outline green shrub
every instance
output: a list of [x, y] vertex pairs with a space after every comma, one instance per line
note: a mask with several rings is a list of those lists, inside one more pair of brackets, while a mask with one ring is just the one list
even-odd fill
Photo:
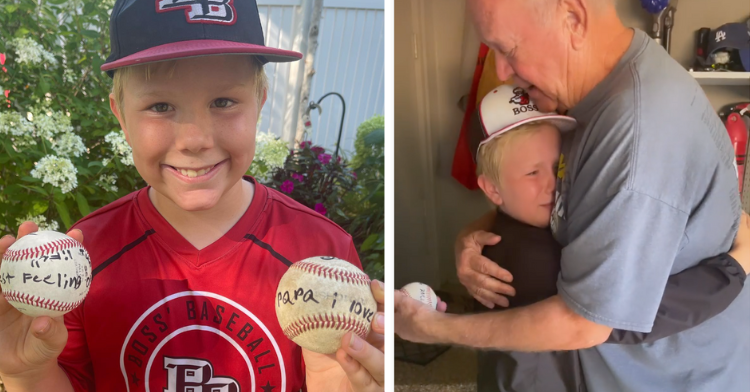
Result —
[[64, 231], [78, 219], [95, 209], [145, 185], [132, 164], [132, 157], [115, 117], [110, 113], [108, 97], [112, 81], [99, 68], [109, 54], [108, 39], [109, 12], [115, 0], [95, 1], [79, 1], [48, 0], [38, 4], [33, 0], [6, 0], [0, 9], [0, 60], [5, 60], [0, 73], [0, 90], [7, 93], [7, 101], [0, 105], [0, 209], [0, 234], [14, 233], [20, 221], [33, 219], [44, 228]]

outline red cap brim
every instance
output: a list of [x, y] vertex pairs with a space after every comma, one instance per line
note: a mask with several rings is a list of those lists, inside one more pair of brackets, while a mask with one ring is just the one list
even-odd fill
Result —
[[241, 54], [262, 56], [267, 62], [289, 62], [298, 60], [302, 58], [302, 54], [298, 52], [266, 47], [259, 45], [219, 40], [193, 40], [170, 43], [150, 48], [112, 62], [103, 64], [100, 69], [107, 72], [119, 68], [136, 65], [185, 58], [214, 55]]

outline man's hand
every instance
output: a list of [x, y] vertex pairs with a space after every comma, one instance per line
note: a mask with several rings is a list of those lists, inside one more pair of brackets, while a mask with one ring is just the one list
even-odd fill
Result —
[[459, 280], [467, 289], [470, 294], [481, 303], [492, 310], [496, 304], [505, 308], [510, 304], [505, 296], [515, 296], [515, 289], [509, 285], [513, 278], [509, 272], [482, 255], [482, 247], [490, 245], [495, 245], [501, 240], [499, 236], [485, 231], [475, 231], [468, 234], [461, 233], [455, 245], [455, 250], [457, 273]]
[[[67, 341], [67, 330], [64, 324], [62, 316], [53, 318], [47, 317], [41, 317], [33, 318], [21, 313], [13, 307], [0, 294], [0, 354], [0, 372], [9, 390], [23, 390], [27, 386], [36, 384], [47, 376], [59, 371], [57, 363], [57, 358], [62, 351]], [[34, 222], [25, 222], [18, 228], [18, 239], [28, 234], [39, 230]], [[9, 235], [0, 239], [0, 258], [15, 241], [14, 237]], [[67, 234], [78, 241], [83, 243], [83, 236], [80, 230], [73, 230]]]
[[421, 302], [411, 298], [398, 290], [394, 292], [394, 320], [395, 332], [403, 339], [419, 343], [428, 343], [426, 344], [440, 343], [432, 333], [430, 327], [433, 323], [440, 322], [441, 317], [446, 317], [444, 313], [447, 307], [445, 303], [438, 299], [437, 310], [433, 310], [427, 305]]
[[741, 219], [737, 235], [734, 242], [732, 249], [729, 253], [743, 268], [746, 274], [750, 274], [750, 217], [743, 210], [741, 217]]
[[333, 355], [324, 355], [302, 349], [307, 371], [307, 384], [309, 392], [380, 392], [384, 391], [385, 366], [384, 361], [384, 294], [383, 283], [378, 281], [371, 281], [371, 289], [378, 306], [377, 312], [373, 318], [371, 331], [366, 340], [360, 338], [350, 332], [343, 336], [340, 349]]

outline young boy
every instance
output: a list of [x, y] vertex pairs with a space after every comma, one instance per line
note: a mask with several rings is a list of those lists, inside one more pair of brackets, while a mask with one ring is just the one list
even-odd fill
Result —
[[[350, 236], [329, 220], [245, 175], [253, 159], [258, 115], [266, 99], [265, 61], [298, 61], [299, 53], [265, 47], [258, 11], [254, 1], [117, 0], [111, 16], [112, 54], [101, 68], [115, 78], [110, 104], [132, 148], [135, 167], [149, 186], [101, 208], [78, 222], [70, 234], [84, 243], [92, 259], [93, 280], [85, 303], [61, 319], [31, 318], [16, 311], [0, 296], [0, 375], [9, 391], [264, 391], [383, 391], [383, 313], [373, 318], [373, 331], [367, 341], [348, 333], [342, 340], [342, 349], [329, 357], [304, 350], [285, 337], [276, 319], [274, 298], [279, 279], [293, 262], [314, 256], [330, 255], [361, 266]], [[382, 313], [383, 289], [377, 281], [371, 286]], [[36, 230], [36, 226], [27, 222], [19, 228], [19, 237]], [[13, 237], [0, 239], [0, 255], [13, 243]]]
[[[474, 140], [479, 143], [477, 154], [478, 185], [498, 210], [492, 231], [503, 238], [499, 244], [484, 248], [483, 254], [512, 273], [516, 295], [509, 298], [509, 308], [524, 306], [549, 298], [557, 293], [557, 282], [560, 271], [560, 246], [548, 228], [555, 198], [555, 188], [560, 152], [560, 133], [574, 129], [576, 125], [574, 118], [553, 114], [540, 113], [523, 89], [505, 85], [493, 90], [483, 99], [479, 112], [481, 126]], [[739, 265], [731, 253], [704, 260], [696, 266], [669, 277], [651, 334], [614, 329], [607, 343], [627, 344], [648, 343], [693, 327], [723, 311], [741, 291], [750, 265]], [[480, 352], [478, 384], [478, 391], [585, 391], [584, 375], [578, 360], [578, 351], [536, 353], [504, 352]]]

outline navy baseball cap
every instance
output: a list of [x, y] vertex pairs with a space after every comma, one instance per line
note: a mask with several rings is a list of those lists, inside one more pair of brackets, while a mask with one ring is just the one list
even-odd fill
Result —
[[287, 62], [299, 60], [303, 54], [292, 51], [266, 47], [256, 0], [117, 0], [112, 11], [110, 22], [110, 32], [111, 54], [100, 68], [112, 77], [115, 69], [129, 66], [183, 58], [224, 54], [237, 54], [254, 55], [264, 64], [268, 62]]
[[737, 50], [741, 63], [745, 71], [750, 72], [750, 26], [745, 23], [728, 23], [720, 27], [712, 32], [709, 41], [708, 52], [712, 54], [717, 51], [722, 50]]

